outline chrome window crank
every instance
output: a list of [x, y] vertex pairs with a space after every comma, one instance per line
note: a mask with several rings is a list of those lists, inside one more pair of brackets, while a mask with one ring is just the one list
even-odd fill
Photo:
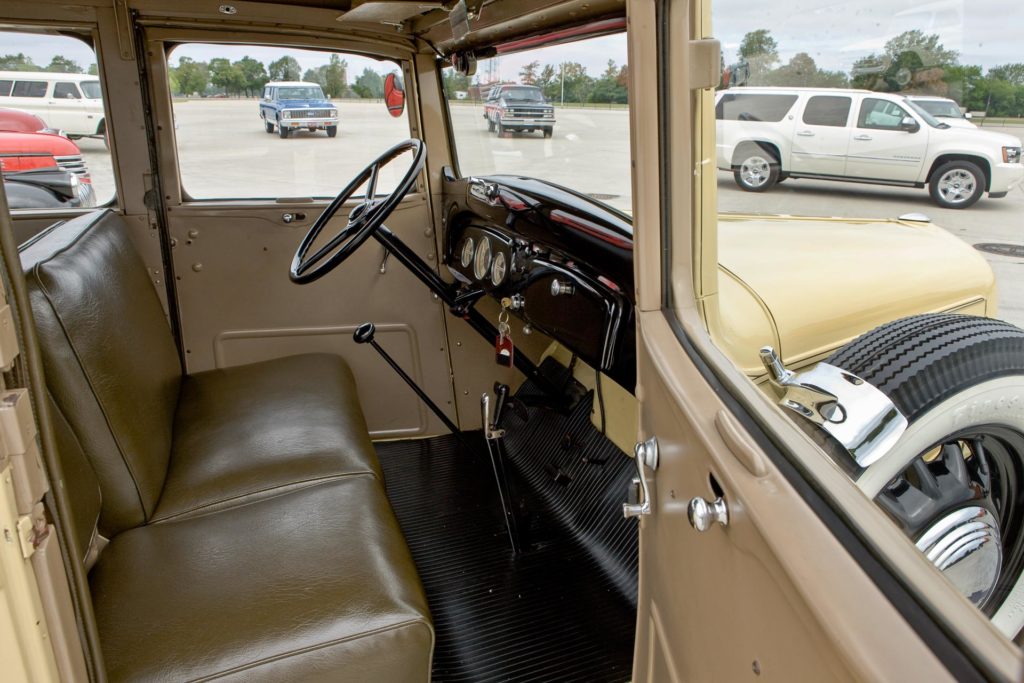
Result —
[[644, 473], [645, 466], [654, 471], [658, 468], [659, 455], [656, 437], [652, 437], [643, 442], [638, 442], [635, 446], [635, 463], [637, 470], [637, 475], [634, 480], [634, 486], [638, 486], [640, 490], [640, 500], [636, 503], [623, 503], [623, 517], [630, 518], [650, 515], [652, 511], [651, 500], [651, 492]]

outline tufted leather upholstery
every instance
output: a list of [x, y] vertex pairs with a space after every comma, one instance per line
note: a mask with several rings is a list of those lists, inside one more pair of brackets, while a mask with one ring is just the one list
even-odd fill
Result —
[[145, 268], [129, 241], [123, 220], [111, 211], [101, 211], [55, 226], [21, 248], [39, 338], [58, 444], [73, 514], [72, 529], [83, 549], [102, 646], [110, 680], [399, 680], [429, 680], [433, 633], [422, 588], [404, 540], [386, 498], [351, 373], [341, 358], [328, 355], [299, 356], [183, 377], [167, 323]]

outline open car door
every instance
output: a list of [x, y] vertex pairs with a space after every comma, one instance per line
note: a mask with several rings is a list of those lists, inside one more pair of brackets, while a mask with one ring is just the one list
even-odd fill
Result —
[[[630, 3], [630, 66], [637, 65], [631, 85], [636, 256], [639, 437], [635, 496], [625, 512], [639, 519], [640, 577], [633, 681], [706, 681], [947, 680], [1014, 679], [1017, 674], [1009, 642], [981, 634], [989, 624], [947, 588], [879, 512], [824, 457], [801, 459], [788, 452], [791, 442], [810, 453], [814, 444], [712, 345], [705, 322], [716, 301], [714, 278], [699, 265], [715, 262], [713, 82], [720, 58], [695, 41], [710, 35], [709, 3], [679, 3], [638, 0]], [[950, 622], [962, 628], [952, 638]], [[936, 617], [935, 603], [949, 620]], [[701, 169], [712, 169], [705, 183]]]

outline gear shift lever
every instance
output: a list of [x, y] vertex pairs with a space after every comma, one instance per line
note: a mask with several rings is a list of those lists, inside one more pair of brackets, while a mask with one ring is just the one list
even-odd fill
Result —
[[370, 344], [374, 349], [446, 426], [452, 432], [461, 438], [460, 430], [414, 381], [375, 340], [375, 324], [367, 322], [360, 325], [353, 333], [353, 340], [358, 344]]

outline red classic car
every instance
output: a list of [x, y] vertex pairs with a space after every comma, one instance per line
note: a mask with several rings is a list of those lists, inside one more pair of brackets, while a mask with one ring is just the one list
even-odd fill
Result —
[[[12, 206], [17, 203], [19, 208], [57, 208], [65, 206], [94, 206], [95, 200], [89, 173], [78, 146], [70, 140], [47, 127], [44, 121], [34, 114], [11, 109], [0, 109], [0, 167]], [[68, 175], [55, 185], [54, 179], [61, 179], [60, 172]]]

